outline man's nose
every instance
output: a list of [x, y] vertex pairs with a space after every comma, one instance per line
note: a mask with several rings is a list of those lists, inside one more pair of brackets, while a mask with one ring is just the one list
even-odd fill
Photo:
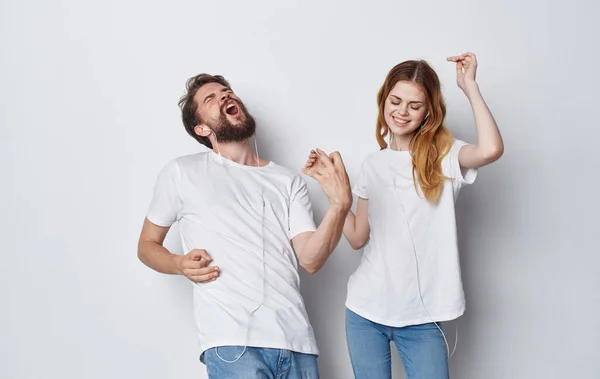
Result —
[[223, 102], [229, 100], [231, 97], [229, 93], [224, 93], [223, 95], [222, 93], [221, 100]]

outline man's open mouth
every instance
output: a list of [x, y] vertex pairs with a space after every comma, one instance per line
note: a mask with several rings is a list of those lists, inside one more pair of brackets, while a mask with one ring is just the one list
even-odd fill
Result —
[[234, 102], [230, 102], [226, 105], [225, 110], [225, 112], [229, 115], [236, 115], [239, 113], [239, 109], [238, 105]]

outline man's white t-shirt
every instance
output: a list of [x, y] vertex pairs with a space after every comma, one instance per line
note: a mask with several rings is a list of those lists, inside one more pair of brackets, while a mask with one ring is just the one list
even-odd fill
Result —
[[458, 160], [459, 149], [467, 143], [455, 139], [452, 148], [442, 161], [443, 174], [451, 179], [445, 181], [438, 203], [433, 205], [425, 199], [417, 185], [419, 193], [414, 189], [412, 159], [409, 151], [395, 151], [388, 148], [371, 155], [363, 162], [353, 192], [361, 198], [368, 199], [370, 234], [360, 265], [349, 279], [346, 305], [348, 309], [374, 322], [395, 327], [400, 327], [455, 319], [465, 312], [465, 300], [462, 284], [456, 233], [455, 204], [459, 191], [464, 185], [473, 183], [477, 175], [477, 170], [461, 170]]
[[178, 221], [184, 252], [204, 248], [213, 259], [211, 264], [220, 267], [220, 275], [214, 282], [193, 284], [194, 307], [201, 352], [216, 346], [234, 345], [285, 349], [303, 353], [318, 354], [316, 342], [300, 292], [297, 262], [290, 240], [301, 233], [316, 230], [306, 184], [299, 176], [272, 162], [262, 167], [245, 166], [223, 158], [211, 151], [182, 157], [171, 161], [161, 172], [155, 185], [154, 196], [146, 218], [154, 224], [167, 227]]

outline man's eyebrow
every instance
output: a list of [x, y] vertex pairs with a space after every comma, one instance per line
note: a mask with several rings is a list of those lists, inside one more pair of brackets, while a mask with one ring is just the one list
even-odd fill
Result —
[[211, 94], [206, 97], [205, 98], [203, 102], [204, 105], [209, 99], [211, 99], [215, 97], [215, 94], [213, 93]]
[[[215, 93], [213, 93], [209, 95], [204, 99], [203, 103], [205, 103], [209, 100], [216, 97]], [[232, 88], [225, 87], [223, 88], [222, 88], [220, 92], [227, 92], [229, 91], [234, 92], [230, 89]]]

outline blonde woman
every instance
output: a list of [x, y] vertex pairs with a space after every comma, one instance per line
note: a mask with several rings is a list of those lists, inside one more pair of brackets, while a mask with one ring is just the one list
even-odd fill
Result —
[[[343, 232], [354, 249], [365, 249], [360, 265], [349, 279], [347, 300], [346, 327], [348, 347], [355, 377], [373, 379], [391, 378], [390, 342], [395, 343], [402, 359], [407, 378], [448, 379], [447, 343], [440, 327], [442, 322], [458, 318], [465, 311], [465, 300], [462, 286], [456, 235], [455, 202], [460, 188], [475, 181], [478, 168], [496, 161], [503, 154], [503, 142], [495, 121], [480, 93], [476, 78], [477, 61], [473, 53], [447, 58], [456, 65], [458, 84], [471, 104], [476, 124], [477, 143], [470, 144], [455, 139], [444, 125], [446, 110], [437, 73], [424, 61], [406, 61], [392, 68], [377, 96], [379, 112], [376, 128], [376, 137], [381, 150], [367, 157], [363, 163], [353, 191], [358, 197], [356, 213], [348, 212]], [[306, 167], [310, 168], [319, 162], [321, 152], [311, 152]]]

